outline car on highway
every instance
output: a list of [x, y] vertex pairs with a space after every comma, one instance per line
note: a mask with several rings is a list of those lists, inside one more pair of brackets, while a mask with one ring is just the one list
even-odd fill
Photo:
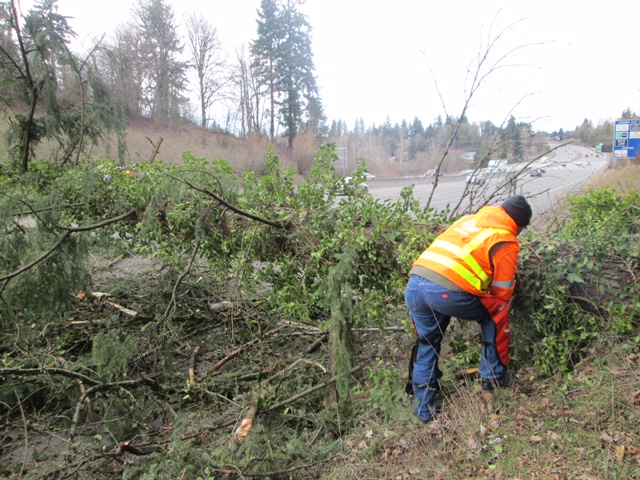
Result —
[[434, 177], [436, 174], [436, 169], [428, 169], [424, 175], [426, 177]]
[[366, 180], [375, 180], [375, 175], [368, 172], [364, 172], [363, 175], [364, 176]]
[[338, 181], [337, 185], [338, 187], [336, 192], [340, 195], [346, 195], [351, 192], [356, 192], [354, 191], [360, 190], [367, 193], [369, 189], [367, 183], [360, 183], [359, 187], [352, 184], [353, 177], [346, 177], [343, 179]]
[[467, 184], [478, 185], [483, 186], [486, 182], [486, 180], [483, 174], [473, 174], [468, 176], [467, 175], [466, 182]]
[[541, 177], [543, 174], [545, 169], [539, 168], [536, 169], [532, 170], [530, 174], [531, 177]]

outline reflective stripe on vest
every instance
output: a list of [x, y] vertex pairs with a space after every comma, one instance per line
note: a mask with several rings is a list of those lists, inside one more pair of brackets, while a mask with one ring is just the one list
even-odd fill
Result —
[[446, 241], [440, 240], [435, 240], [431, 246], [446, 250], [464, 262], [471, 270], [471, 271], [453, 259], [427, 250], [420, 257], [438, 263], [452, 270], [466, 281], [477, 290], [484, 291], [488, 289], [489, 285], [489, 277], [471, 254], [475, 250], [488, 238], [495, 233], [508, 234], [512, 233], [504, 229], [488, 228], [483, 230], [468, 243], [462, 247]]
[[507, 290], [511, 288], [512, 288], [515, 283], [515, 280], [505, 281], [496, 281], [494, 280], [491, 284], [492, 287], [496, 287], [501, 288]]

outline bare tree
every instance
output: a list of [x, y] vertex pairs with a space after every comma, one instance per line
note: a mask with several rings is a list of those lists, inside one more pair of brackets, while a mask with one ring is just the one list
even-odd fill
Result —
[[265, 114], [265, 108], [263, 104], [264, 96], [260, 92], [260, 82], [257, 77], [255, 71], [247, 57], [246, 47], [243, 45], [240, 49], [236, 51], [236, 65], [234, 75], [234, 82], [235, 86], [234, 90], [239, 96], [237, 100], [239, 113], [241, 118], [241, 134], [243, 137], [255, 135], [260, 136], [263, 132], [263, 122]]
[[198, 80], [197, 88], [199, 100], [202, 127], [207, 128], [209, 120], [207, 114], [210, 108], [216, 101], [224, 96], [224, 88], [231, 80], [221, 44], [218, 38], [217, 29], [200, 14], [192, 13], [187, 17], [186, 24], [188, 35], [187, 39], [192, 65], [196, 72]]
[[149, 83], [149, 74], [143, 66], [141, 39], [135, 24], [130, 23], [118, 26], [115, 32], [113, 43], [99, 50], [98, 61], [98, 68], [113, 94], [123, 105], [128, 116], [133, 117], [141, 117], [145, 109], [143, 86]]

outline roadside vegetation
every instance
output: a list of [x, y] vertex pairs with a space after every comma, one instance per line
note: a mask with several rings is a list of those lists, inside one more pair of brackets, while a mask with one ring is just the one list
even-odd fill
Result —
[[515, 387], [500, 391], [489, 411], [482, 402], [472, 370], [479, 362], [479, 332], [467, 325], [455, 323], [443, 352], [445, 408], [437, 423], [418, 425], [404, 391], [411, 338], [410, 320], [401, 297], [410, 263], [451, 219], [419, 206], [408, 187], [397, 201], [380, 202], [356, 189], [337, 198], [338, 177], [333, 173], [333, 144], [318, 150], [312, 174], [295, 186], [293, 170], [280, 168], [277, 155], [267, 151], [263, 176], [247, 171], [239, 177], [224, 159], [211, 162], [186, 153], [181, 164], [167, 164], [155, 159], [139, 164], [132, 175], [108, 160], [67, 169], [34, 162], [26, 176], [2, 176], [1, 337], [2, 476], [15, 478], [105, 478], [411, 478], [427, 475], [443, 478], [555, 478], [635, 478], [639, 465], [637, 424], [640, 419], [638, 249], [636, 166], [606, 174], [598, 188], [566, 198], [567, 217], [544, 232], [529, 231], [524, 240], [518, 301], [513, 305], [513, 354], [510, 367], [518, 373]]
[[[411, 262], [455, 217], [509, 194], [519, 178], [510, 176], [485, 198], [469, 185], [460, 203], [442, 211], [422, 206], [408, 186], [397, 199], [380, 201], [358, 188], [367, 170], [382, 176], [420, 175], [435, 167], [433, 193], [439, 176], [470, 165], [463, 155], [474, 149], [471, 166], [478, 170], [496, 156], [524, 167], [548, 152], [549, 138], [509, 115], [501, 126], [470, 124], [465, 117], [474, 91], [508, 59], [494, 41], [469, 69], [472, 84], [462, 112], [424, 127], [419, 120], [367, 128], [359, 121], [351, 132], [341, 120], [326, 128], [313, 78], [273, 78], [297, 64], [282, 52], [308, 52], [307, 36], [298, 37], [300, 45], [284, 45], [287, 29], [308, 27], [292, 6], [264, 0], [251, 63], [239, 57], [245, 75], [235, 76], [243, 122], [238, 133], [204, 122], [194, 135], [181, 116], [180, 74], [170, 80], [142, 62], [143, 47], [124, 62], [141, 33], [131, 24], [95, 58], [80, 60], [68, 50], [69, 26], [47, 1], [22, 19], [12, 1], [0, 3], [4, 31], [0, 60], [6, 146], [0, 156], [0, 478], [50, 479], [421, 478], [638, 478], [640, 465], [640, 304], [638, 252], [639, 175], [636, 165], [609, 172], [563, 202], [563, 213], [524, 235], [517, 298], [513, 303], [512, 368], [518, 376], [514, 387], [499, 391], [492, 405], [483, 404], [474, 371], [480, 356], [479, 333], [473, 326], [454, 322], [443, 350], [443, 413], [430, 425], [417, 424], [404, 389], [413, 331], [402, 297]], [[172, 28], [173, 14], [160, 1], [139, 3], [139, 19]], [[593, 127], [586, 119], [571, 138], [591, 146], [603, 137], [611, 138], [611, 125]], [[338, 142], [348, 145], [349, 172], [336, 170]], [[218, 85], [204, 70], [201, 111], [208, 112], [207, 94]], [[142, 93], [131, 72], [110, 67], [141, 68], [150, 88]], [[175, 31], [163, 39], [154, 38], [158, 28], [146, 31], [149, 50], [161, 39], [175, 46]], [[162, 69], [184, 73], [186, 66], [170, 55]], [[191, 32], [210, 39], [208, 26], [191, 19]], [[287, 79], [301, 88], [280, 92]]]

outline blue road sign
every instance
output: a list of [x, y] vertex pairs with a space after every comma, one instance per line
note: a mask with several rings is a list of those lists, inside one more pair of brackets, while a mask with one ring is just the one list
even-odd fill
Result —
[[615, 123], [613, 145], [613, 154], [614, 158], [624, 159], [625, 158], [635, 158], [640, 156], [640, 119], [636, 119], [634, 120], [617, 120]]

